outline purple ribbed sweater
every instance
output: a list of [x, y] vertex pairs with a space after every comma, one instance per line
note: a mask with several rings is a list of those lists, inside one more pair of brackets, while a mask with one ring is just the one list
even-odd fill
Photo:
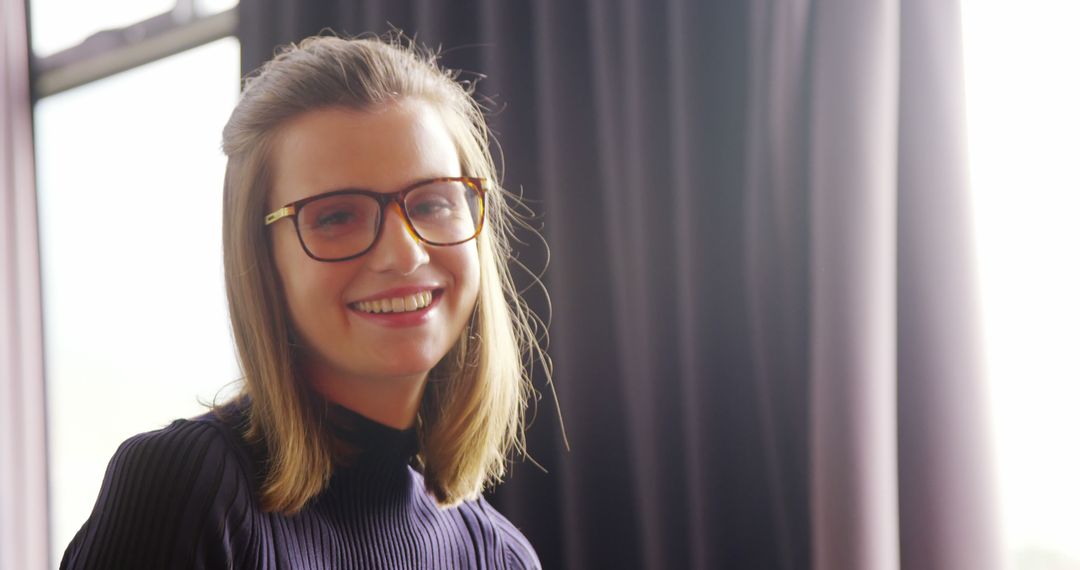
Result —
[[539, 561], [527, 538], [482, 498], [448, 509], [439, 509], [424, 489], [422, 476], [409, 464], [418, 447], [415, 430], [396, 430], [334, 405], [330, 423], [343, 441], [362, 450], [349, 465], [337, 466], [327, 489], [293, 516], [262, 512], [258, 507], [259, 468], [266, 453], [246, 443], [240, 435], [244, 414], [239, 407], [226, 408], [220, 417], [211, 413], [192, 420], [179, 420], [161, 430], [138, 435], [123, 443], [111, 461], [91, 516], [67, 547], [61, 569], [303, 569], [307, 570], [371, 568], [422, 569], [472, 568], [493, 569], [540, 568]]

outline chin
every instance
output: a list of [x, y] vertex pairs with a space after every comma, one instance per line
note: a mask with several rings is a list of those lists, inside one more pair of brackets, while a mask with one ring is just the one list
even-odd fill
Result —
[[365, 372], [359, 375], [375, 378], [381, 377], [388, 378], [403, 378], [427, 375], [438, 363], [441, 358], [436, 358], [432, 355], [402, 354], [394, 355], [388, 352], [382, 354], [380, 365], [372, 367], [370, 362], [366, 362], [363, 368]]
[[449, 350], [441, 351], [431, 347], [396, 347], [379, 351], [375, 358], [363, 363], [356, 363], [369, 370], [371, 376], [403, 377], [408, 376], [427, 375], [443, 358]]

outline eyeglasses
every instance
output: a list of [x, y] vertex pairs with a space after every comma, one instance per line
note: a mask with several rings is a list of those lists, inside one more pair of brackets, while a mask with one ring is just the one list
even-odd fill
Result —
[[301, 246], [312, 259], [327, 262], [345, 261], [361, 256], [373, 248], [379, 238], [386, 205], [396, 203], [410, 233], [424, 243], [436, 246], [449, 246], [464, 243], [479, 235], [484, 221], [484, 179], [469, 177], [443, 177], [417, 182], [395, 193], [381, 193], [360, 189], [337, 190], [309, 197], [288, 204], [264, 216], [266, 227], [286, 217], [292, 217]]

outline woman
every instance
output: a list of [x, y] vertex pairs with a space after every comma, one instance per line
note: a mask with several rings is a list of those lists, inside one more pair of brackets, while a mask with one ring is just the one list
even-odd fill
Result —
[[502, 480], [508, 450], [523, 450], [522, 413], [528, 389], [521, 353], [540, 350], [508, 276], [508, 211], [488, 149], [488, 135], [481, 111], [468, 92], [430, 58], [393, 41], [310, 38], [278, 55], [249, 80], [225, 129], [223, 146], [228, 159], [224, 193], [225, 281], [236, 347], [244, 378], [241, 395], [209, 414], [130, 439], [115, 453], [91, 516], [65, 552], [62, 568], [532, 568], [540, 565], [527, 539], [479, 495], [484, 486]]

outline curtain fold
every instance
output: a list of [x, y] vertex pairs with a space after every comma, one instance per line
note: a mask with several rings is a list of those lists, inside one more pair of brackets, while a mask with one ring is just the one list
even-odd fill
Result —
[[981, 322], [976, 300], [972, 209], [968, 188], [965, 116], [959, 6], [954, 2], [911, 0], [901, 3], [900, 20], [901, 53], [897, 189], [898, 239], [898, 323], [897, 366], [898, 376], [900, 539], [903, 568], [1001, 568], [1003, 559], [990, 448], [989, 394], [983, 364]]
[[809, 238], [809, 305], [811, 506], [815, 568], [898, 570], [899, 566], [896, 465], [896, 202], [898, 43], [899, 0], [871, 2], [837, 0], [813, 4], [809, 46]]
[[807, 49], [810, 2], [753, 2], [749, 22], [748, 63], [745, 198], [744, 211], [748, 321], [760, 427], [764, 439], [768, 470], [771, 510], [782, 553], [783, 568], [808, 568], [810, 552], [809, 534], [808, 372], [809, 296], [808, 290], [809, 242], [808, 198], [809, 194], [808, 93], [809, 62]]
[[[565, 451], [546, 378], [533, 379], [544, 397], [530, 413], [529, 453], [546, 471], [522, 461], [491, 499], [532, 541], [547, 568], [993, 569], [994, 519], [985, 455], [983, 406], [966, 212], [957, 10], [956, 0], [629, 1], [455, 2], [240, 0], [240, 36], [245, 72], [272, 55], [273, 47], [330, 28], [340, 33], [383, 32], [391, 25], [443, 52], [443, 63], [476, 78], [505, 158], [505, 185], [539, 213], [533, 221], [550, 248], [551, 265], [542, 279], [552, 296], [550, 312], [535, 287], [522, 295], [550, 321], [550, 353], [571, 451]], [[526, 234], [516, 258], [534, 271], [544, 266], [548, 254], [537, 236]]]
[[0, 0], [0, 65], [3, 73], [0, 85], [0, 286], [0, 568], [44, 568], [48, 566], [47, 484], [40, 290], [33, 149], [32, 114], [26, 7], [23, 0]]

